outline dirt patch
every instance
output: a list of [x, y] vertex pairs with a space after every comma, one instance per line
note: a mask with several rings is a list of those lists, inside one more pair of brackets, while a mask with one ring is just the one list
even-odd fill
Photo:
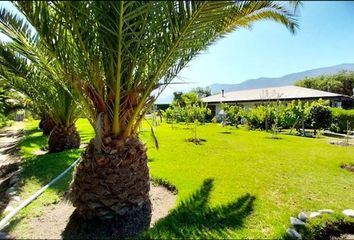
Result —
[[[68, 202], [63, 200], [59, 202], [59, 203], [45, 207], [43, 211], [44, 214], [42, 216], [34, 217], [27, 219], [28, 225], [28, 231], [26, 236], [17, 236], [16, 233], [11, 233], [12, 237], [16, 238], [43, 239], [58, 239], [62, 238], [62, 233], [67, 225], [69, 221], [69, 219], [75, 208]], [[176, 202], [176, 195], [171, 192], [164, 187], [160, 186], [155, 186], [151, 183], [150, 197], [152, 204], [152, 215], [151, 226], [153, 226], [158, 220], [167, 216], [171, 208], [173, 208]]]
[[197, 144], [195, 145], [199, 145], [203, 143], [203, 142], [207, 142], [206, 141], [205, 139], [195, 138], [189, 138], [185, 140], [187, 141], [185, 142], [191, 142]]
[[354, 164], [344, 164], [340, 166], [342, 167], [341, 168], [345, 169], [349, 171], [354, 172]]
[[352, 141], [338, 140], [332, 140], [328, 143], [335, 145], [347, 147], [354, 147], [354, 143], [350, 142]]

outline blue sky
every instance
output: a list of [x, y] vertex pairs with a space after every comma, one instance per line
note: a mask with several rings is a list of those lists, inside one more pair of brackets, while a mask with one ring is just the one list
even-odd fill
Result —
[[[295, 35], [291, 34], [284, 26], [270, 21], [264, 21], [255, 23], [252, 30], [240, 29], [217, 42], [206, 51], [190, 62], [188, 67], [182, 70], [179, 75], [184, 81], [196, 83], [181, 85], [170, 85], [161, 96], [159, 102], [163, 102], [171, 96], [173, 91], [180, 90], [186, 90], [198, 86], [206, 86], [216, 83], [239, 83], [247, 79], [263, 77], [277, 77], [296, 72], [345, 63], [354, 63], [354, 2], [326, 2], [314, 1], [312, 2], [305, 2], [299, 12], [299, 29]], [[1, 2], [0, 6], [10, 6], [5, 2]]]

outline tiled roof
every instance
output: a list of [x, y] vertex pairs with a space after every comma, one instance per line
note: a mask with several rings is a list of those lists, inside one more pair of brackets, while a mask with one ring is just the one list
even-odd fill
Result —
[[295, 86], [285, 86], [281, 87], [274, 87], [255, 89], [237, 91], [227, 92], [225, 91], [223, 98], [221, 93], [219, 94], [203, 98], [202, 101], [207, 103], [216, 102], [238, 102], [253, 101], [280, 100], [298, 99], [319, 98], [346, 97], [349, 97], [347, 96], [335, 93], [306, 88]]

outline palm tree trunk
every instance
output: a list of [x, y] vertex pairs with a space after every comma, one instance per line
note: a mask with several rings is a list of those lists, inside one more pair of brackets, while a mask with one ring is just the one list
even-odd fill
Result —
[[48, 146], [49, 152], [58, 152], [70, 149], [75, 149], [80, 147], [80, 136], [75, 126], [75, 124], [74, 124], [69, 127], [67, 127], [60, 125], [56, 125], [51, 132], [49, 136], [48, 142]]
[[39, 124], [39, 128], [42, 129], [44, 135], [49, 135], [55, 126], [56, 125], [52, 118], [48, 116], [44, 116], [46, 115], [42, 116], [40, 121]]
[[135, 134], [124, 141], [115, 139], [112, 137], [106, 137], [103, 141], [104, 145], [103, 152], [96, 150], [101, 148], [95, 147], [95, 141], [91, 140], [86, 150], [82, 155], [82, 159], [76, 169], [73, 182], [71, 183], [69, 197], [76, 209], [66, 229], [75, 228], [70, 230], [69, 236], [93, 237], [133, 237], [149, 228], [151, 217], [151, 204], [149, 198], [150, 183], [149, 170], [147, 163], [146, 147]]

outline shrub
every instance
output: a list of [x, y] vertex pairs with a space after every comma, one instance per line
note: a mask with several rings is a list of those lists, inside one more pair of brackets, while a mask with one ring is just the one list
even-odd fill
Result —
[[225, 113], [226, 119], [226, 121], [235, 126], [236, 128], [241, 121], [241, 120], [244, 116], [244, 111], [242, 107], [235, 105], [222, 104], [222, 106], [221, 106]]
[[352, 110], [346, 110], [338, 108], [333, 108], [331, 109], [333, 117], [331, 126], [330, 127], [331, 131], [337, 132], [340, 133], [345, 133], [347, 129], [347, 123], [349, 123], [349, 129], [352, 130], [354, 129], [354, 109]]
[[314, 131], [315, 136], [316, 134], [317, 129], [325, 129], [330, 127], [332, 120], [332, 112], [329, 106], [327, 101], [324, 101], [320, 99], [319, 101], [313, 102], [312, 102], [308, 111], [309, 112], [308, 116]]
[[7, 122], [7, 118], [2, 114], [0, 112], [0, 128], [4, 127], [5, 126]]
[[304, 108], [301, 101], [297, 101], [293, 100], [293, 101], [286, 105], [281, 108], [280, 119], [280, 126], [283, 128], [291, 128], [295, 127], [296, 128], [300, 128], [301, 124], [301, 121], [304, 110]]
[[275, 112], [273, 107], [268, 105], [268, 106], [259, 105], [251, 109], [246, 116], [247, 122], [250, 128], [253, 129], [267, 129], [271, 127], [274, 123], [275, 117]]

